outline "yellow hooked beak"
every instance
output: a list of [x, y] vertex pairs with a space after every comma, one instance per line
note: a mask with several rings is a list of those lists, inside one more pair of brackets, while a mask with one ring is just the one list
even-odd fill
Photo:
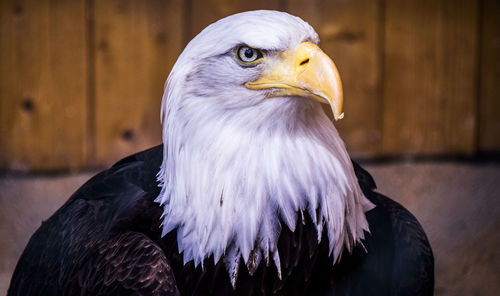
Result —
[[256, 90], [269, 89], [273, 90], [268, 93], [268, 97], [299, 96], [313, 99], [331, 106], [335, 120], [343, 118], [342, 108], [343, 102], [343, 96], [341, 80], [337, 68], [331, 59], [316, 45], [310, 42], [302, 42], [295, 48], [283, 53], [280, 59], [255, 81], [244, 83], [247, 88]]

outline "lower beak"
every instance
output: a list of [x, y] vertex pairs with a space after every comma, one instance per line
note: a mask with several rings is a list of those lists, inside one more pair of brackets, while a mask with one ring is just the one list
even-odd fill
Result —
[[342, 110], [343, 100], [342, 83], [337, 68], [331, 59], [316, 45], [310, 42], [302, 42], [294, 49], [283, 53], [277, 64], [266, 71], [255, 81], [248, 82], [244, 85], [250, 89], [258, 90], [269, 89], [268, 97], [298, 96], [317, 100], [322, 103], [329, 104], [332, 110], [335, 120], [342, 119], [343, 115]]

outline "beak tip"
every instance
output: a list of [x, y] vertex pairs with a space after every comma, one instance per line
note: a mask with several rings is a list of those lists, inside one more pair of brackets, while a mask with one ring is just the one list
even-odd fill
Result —
[[336, 121], [340, 120], [344, 118], [344, 114], [343, 111], [340, 115], [336, 115], [334, 116]]

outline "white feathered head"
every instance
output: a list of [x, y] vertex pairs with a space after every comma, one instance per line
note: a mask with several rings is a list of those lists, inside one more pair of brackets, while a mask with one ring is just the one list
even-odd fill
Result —
[[194, 38], [179, 57], [168, 78], [162, 104], [164, 158], [159, 177], [163, 189], [157, 200], [164, 206], [163, 235], [177, 228], [179, 252], [183, 252], [184, 262], [193, 260], [196, 266], [212, 255], [216, 262], [223, 258], [230, 273], [236, 270], [241, 257], [248, 266], [257, 266], [262, 258], [272, 258], [280, 273], [279, 252], [277, 245], [281, 227], [285, 226], [293, 231], [302, 212], [308, 212], [316, 226], [319, 241], [326, 226], [331, 251], [335, 262], [344, 247], [352, 248], [353, 244], [363, 238], [363, 231], [368, 229], [364, 212], [372, 207], [360, 189], [345, 147], [336, 130], [321, 108], [321, 103], [329, 103], [336, 119], [342, 117], [342, 88], [337, 70], [331, 59], [318, 48], [318, 36], [310, 25], [297, 17], [278, 11], [250, 11], [229, 16], [210, 25]]

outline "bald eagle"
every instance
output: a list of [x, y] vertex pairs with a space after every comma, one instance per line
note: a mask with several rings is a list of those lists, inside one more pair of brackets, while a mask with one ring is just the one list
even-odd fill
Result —
[[162, 102], [163, 144], [125, 158], [92, 178], [73, 194], [65, 204], [35, 232], [23, 253], [13, 275], [8, 295], [412, 295], [431, 295], [433, 291], [433, 255], [425, 233], [415, 218], [399, 204], [376, 192], [373, 178], [350, 158], [333, 124], [324, 113], [320, 103], [329, 104], [336, 120], [342, 118], [342, 88], [336, 65], [318, 46], [319, 38], [311, 26], [297, 17], [278, 11], [251, 11], [230, 16], [211, 24], [191, 41], [179, 57], [167, 80]]

